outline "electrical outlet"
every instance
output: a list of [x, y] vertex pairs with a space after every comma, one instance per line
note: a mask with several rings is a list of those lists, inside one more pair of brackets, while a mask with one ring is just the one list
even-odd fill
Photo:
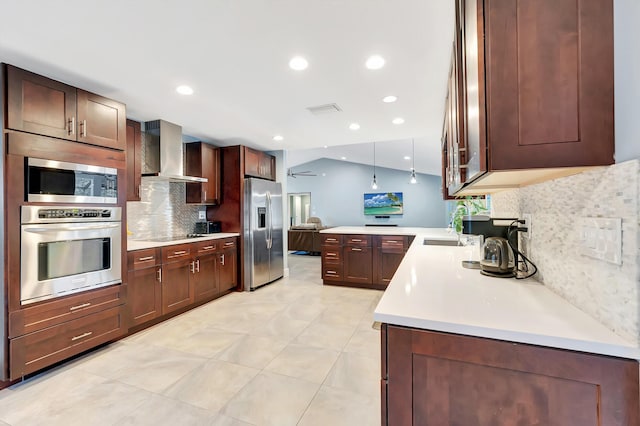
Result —
[[206, 211], [202, 211], [202, 210], [198, 212], [198, 216], [199, 220], [205, 220], [206, 218]]
[[527, 231], [521, 233], [525, 238], [530, 239], [532, 234], [532, 219], [531, 214], [526, 213], [522, 215], [524, 222], [525, 223], [520, 226], [527, 228]]

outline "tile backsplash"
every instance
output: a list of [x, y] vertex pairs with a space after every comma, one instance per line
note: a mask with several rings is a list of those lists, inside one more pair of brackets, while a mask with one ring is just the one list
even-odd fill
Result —
[[140, 190], [141, 202], [127, 202], [127, 218], [128, 230], [133, 233], [129, 238], [138, 239], [154, 238], [185, 235], [194, 231], [194, 225], [198, 220], [198, 211], [205, 208], [202, 206], [185, 204], [186, 190], [185, 183], [143, 179]]
[[[521, 216], [528, 212], [532, 217], [532, 232], [531, 239], [520, 238], [521, 246], [526, 254], [539, 268], [537, 279], [576, 306], [599, 320], [613, 331], [635, 343], [640, 345], [640, 160], [633, 160], [604, 168], [600, 168], [579, 174], [492, 195], [492, 216], [499, 217]], [[578, 224], [582, 217], [622, 218], [622, 266], [580, 255], [581, 233]]]

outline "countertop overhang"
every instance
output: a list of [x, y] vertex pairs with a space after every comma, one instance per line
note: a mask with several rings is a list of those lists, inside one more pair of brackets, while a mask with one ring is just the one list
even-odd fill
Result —
[[146, 249], [188, 243], [194, 243], [202, 241], [212, 240], [239, 236], [239, 233], [217, 233], [213, 234], [209, 234], [205, 236], [180, 239], [169, 241], [153, 241], [145, 240], [127, 239], [127, 251]]
[[374, 312], [374, 320], [387, 324], [530, 344], [640, 360], [640, 347], [618, 335], [594, 318], [582, 311], [542, 284], [532, 279], [497, 278], [481, 275], [478, 270], [466, 269], [461, 266], [462, 261], [470, 258], [472, 248], [424, 245], [424, 239], [453, 239], [457, 236], [444, 229], [385, 227], [339, 227], [322, 230], [322, 233], [392, 235], [415, 235], [414, 240]]

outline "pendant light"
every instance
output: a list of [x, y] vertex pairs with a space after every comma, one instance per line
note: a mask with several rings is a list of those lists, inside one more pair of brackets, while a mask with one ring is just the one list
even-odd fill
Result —
[[373, 146], [373, 179], [371, 184], [371, 188], [375, 190], [378, 189], [378, 186], [376, 178], [376, 172], [375, 174], [376, 168], [375, 154], [376, 150], [376, 144], [374, 141]]
[[412, 164], [410, 178], [409, 184], [416, 184], [417, 182], [416, 174], [415, 169], [415, 145], [413, 137], [412, 140]]

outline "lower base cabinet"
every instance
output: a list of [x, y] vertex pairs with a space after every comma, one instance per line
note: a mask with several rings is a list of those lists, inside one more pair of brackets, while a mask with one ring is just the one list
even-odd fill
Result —
[[398, 426], [411, 425], [534, 425], [563, 426], [567, 425], [596, 426], [600, 425], [617, 426], [640, 424], [639, 381], [638, 361], [531, 345], [401, 327], [382, 324], [382, 424]]
[[228, 291], [236, 289], [238, 283], [237, 280], [237, 245], [235, 239], [223, 242], [221, 252], [218, 257], [217, 270], [218, 268], [218, 276], [220, 291]]

